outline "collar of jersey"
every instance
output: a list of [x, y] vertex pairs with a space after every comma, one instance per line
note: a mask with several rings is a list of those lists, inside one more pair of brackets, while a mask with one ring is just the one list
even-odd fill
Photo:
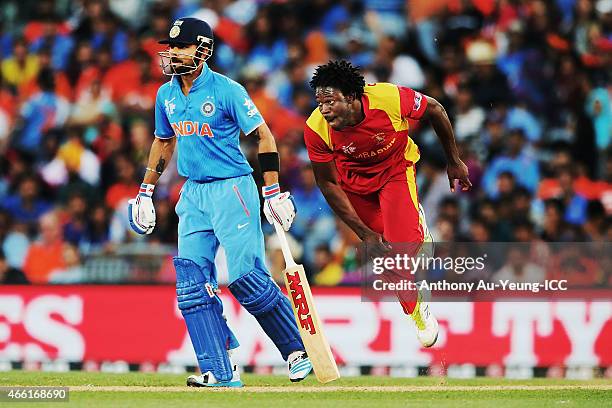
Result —
[[[212, 72], [205, 62], [203, 63], [203, 67], [202, 71], [198, 77], [194, 81], [190, 93], [196, 90], [206, 84], [210, 79], [212, 75]], [[180, 88], [179, 78], [178, 80], [177, 75], [173, 75], [171, 84]]]

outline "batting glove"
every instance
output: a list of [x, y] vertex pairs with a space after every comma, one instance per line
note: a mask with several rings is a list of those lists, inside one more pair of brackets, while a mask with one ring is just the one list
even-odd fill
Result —
[[264, 213], [269, 223], [273, 225], [276, 222], [281, 225], [284, 230], [288, 231], [295, 217], [297, 211], [295, 205], [294, 199], [289, 192], [280, 193], [280, 188], [278, 183], [268, 186], [264, 186], [262, 189], [264, 200]]
[[153, 191], [155, 186], [151, 184], [146, 184], [141, 184], [139, 193], [137, 197], [128, 201], [128, 216], [130, 224], [133, 230], [139, 234], [150, 234], [152, 233], [156, 223], [156, 215], [152, 199]]

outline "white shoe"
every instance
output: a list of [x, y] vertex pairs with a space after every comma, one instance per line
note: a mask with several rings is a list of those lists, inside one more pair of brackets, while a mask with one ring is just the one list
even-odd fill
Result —
[[305, 351], [297, 351], [289, 354], [288, 362], [289, 378], [291, 382], [298, 382], [302, 380], [312, 371], [313, 367], [311, 362]]
[[439, 331], [439, 326], [437, 320], [430, 310], [429, 302], [431, 297], [430, 291], [427, 288], [422, 290], [418, 290], [417, 299], [414, 311], [410, 315], [413, 320], [414, 320], [417, 333], [417, 337], [421, 343], [423, 347], [427, 348], [433, 346], [437, 340]]
[[233, 375], [231, 381], [225, 381], [219, 382], [215, 377], [210, 371], [205, 373], [201, 375], [192, 375], [187, 378], [187, 386], [192, 387], [242, 387], [243, 384], [240, 378], [240, 374], [237, 365], [232, 362], [232, 367]]

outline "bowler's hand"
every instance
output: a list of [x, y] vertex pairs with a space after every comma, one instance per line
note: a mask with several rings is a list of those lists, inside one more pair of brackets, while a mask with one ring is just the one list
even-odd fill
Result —
[[375, 232], [371, 231], [364, 236], [362, 240], [366, 247], [367, 254], [369, 258], [376, 258], [383, 257], [391, 251], [391, 245], [386, 241], [382, 235]]
[[460, 159], [455, 163], [449, 163], [447, 166], [447, 173], [449, 181], [450, 187], [451, 192], [455, 192], [455, 180], [459, 180], [459, 183], [461, 187], [461, 191], [468, 191], [472, 187], [472, 183], [469, 179], [468, 169], [466, 165]]

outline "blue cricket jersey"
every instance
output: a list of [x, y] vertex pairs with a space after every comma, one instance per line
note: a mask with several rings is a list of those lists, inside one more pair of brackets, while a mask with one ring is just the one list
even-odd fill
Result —
[[241, 150], [239, 144], [240, 130], [248, 134], [265, 122], [243, 86], [225, 76], [213, 71], [204, 63], [203, 72], [195, 79], [187, 97], [183, 94], [178, 78], [174, 77], [159, 88], [156, 99], [155, 112], [155, 136], [162, 139], [177, 137], [178, 170], [179, 174], [192, 180], [205, 182], [242, 176], [249, 174], [253, 171]]

